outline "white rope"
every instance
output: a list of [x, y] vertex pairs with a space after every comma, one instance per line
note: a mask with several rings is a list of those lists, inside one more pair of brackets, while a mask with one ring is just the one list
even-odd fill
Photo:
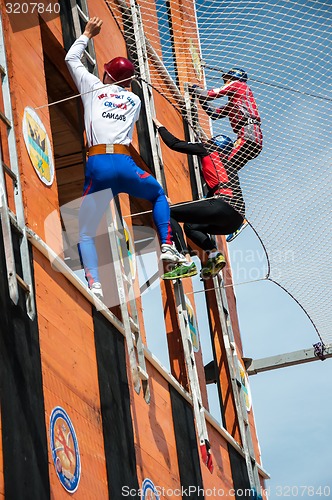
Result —
[[113, 82], [109, 84], [104, 84], [103, 86], [96, 88], [93, 89], [83, 93], [79, 93], [74, 95], [51, 103], [45, 104], [41, 106], [33, 108], [33, 109], [37, 110], [52, 106], [83, 96], [103, 89], [113, 85], [119, 85], [119, 84], [129, 80], [130, 78], [131, 80], [137, 78], [134, 76], [129, 78], [128, 78], [115, 82]]
[[[217, 195], [209, 198], [201, 198], [196, 200], [186, 201], [181, 203], [171, 204], [170, 203], [170, 208], [174, 207], [178, 207], [185, 206], [189, 204], [195, 204], [204, 200], [209, 200], [213, 198], [217, 198], [221, 197], [221, 195]], [[130, 218], [138, 216], [147, 214], [152, 213], [152, 210], [148, 210], [146, 211], [138, 212], [133, 214], [129, 214], [122, 217], [124, 218]]]
[[[226, 285], [222, 285], [222, 288], [234, 287], [246, 284], [248, 284], [256, 282], [265, 281], [269, 279], [268, 276], [264, 276], [266, 277], [256, 279], [254, 280], [247, 281], [231, 284]], [[209, 288], [197, 291], [190, 292], [186, 292], [186, 295], [205, 293], [209, 291], [213, 291], [216, 289], [213, 287], [211, 288]]]

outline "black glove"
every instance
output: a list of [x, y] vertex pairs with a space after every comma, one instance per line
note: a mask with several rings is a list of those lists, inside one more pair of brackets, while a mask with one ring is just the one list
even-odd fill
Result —
[[196, 84], [191, 84], [193, 85], [188, 85], [188, 91], [191, 93], [195, 93], [196, 89], [200, 87]]
[[202, 109], [203, 109], [212, 120], [215, 120], [221, 118], [219, 111], [218, 113], [216, 107], [209, 105], [205, 102], [201, 102]]
[[198, 97], [207, 97], [207, 90], [201, 89], [199, 85], [195, 85], [195, 84], [193, 85], [189, 85], [188, 89], [190, 93], [195, 95]]
[[203, 89], [202, 89], [197, 85], [195, 84], [188, 87], [189, 92], [195, 95], [199, 98], [203, 98], [204, 99], [208, 97], [208, 95], [207, 90]]

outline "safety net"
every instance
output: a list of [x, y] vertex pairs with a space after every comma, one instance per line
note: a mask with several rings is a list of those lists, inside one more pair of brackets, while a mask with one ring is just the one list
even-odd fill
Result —
[[[330, 58], [332, 39], [332, 12], [330, 0], [197, 0], [195, 4], [188, 0], [139, 0], [138, 4], [129, 0], [105, 0], [127, 41], [137, 45], [138, 29], [143, 29], [145, 50], [148, 56], [151, 86], [175, 106], [188, 122], [184, 81], [209, 89], [223, 86], [222, 74], [234, 67], [244, 69], [248, 76], [248, 84], [254, 94], [262, 121], [263, 151], [238, 172], [246, 205], [246, 216], [261, 240], [268, 258], [267, 274], [264, 278], [273, 281], [286, 290], [299, 304], [310, 319], [323, 343], [332, 343], [330, 302], [332, 274], [329, 258], [331, 254], [331, 201], [332, 63]], [[227, 118], [211, 121], [196, 99], [199, 127], [203, 134], [224, 134], [237, 140]], [[139, 19], [132, 19], [132, 8], [138, 5]], [[210, 102], [219, 106], [228, 102], [226, 97]]]

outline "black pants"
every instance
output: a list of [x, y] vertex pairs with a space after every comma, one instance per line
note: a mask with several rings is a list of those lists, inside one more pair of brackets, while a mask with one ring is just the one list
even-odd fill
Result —
[[197, 246], [206, 251], [211, 250], [216, 247], [216, 241], [209, 235], [225, 235], [233, 232], [243, 223], [243, 216], [239, 213], [221, 197], [207, 198], [197, 201], [171, 206], [171, 222], [174, 240], [177, 248], [181, 253], [186, 253], [188, 250], [184, 240], [183, 234], [178, 222], [184, 222], [184, 229], [186, 236], [192, 240]]

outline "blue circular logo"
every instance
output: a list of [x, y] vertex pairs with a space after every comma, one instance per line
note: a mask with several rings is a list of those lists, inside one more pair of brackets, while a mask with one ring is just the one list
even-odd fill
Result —
[[142, 500], [160, 500], [160, 498], [155, 487], [153, 483], [150, 479], [147, 478], [143, 480], [142, 486], [142, 494], [143, 492]]
[[59, 407], [55, 407], [51, 413], [50, 422], [50, 443], [53, 461], [57, 475], [62, 485], [70, 494], [77, 490], [80, 479], [81, 471], [81, 464], [79, 450], [75, 430], [69, 417], [63, 408]]

